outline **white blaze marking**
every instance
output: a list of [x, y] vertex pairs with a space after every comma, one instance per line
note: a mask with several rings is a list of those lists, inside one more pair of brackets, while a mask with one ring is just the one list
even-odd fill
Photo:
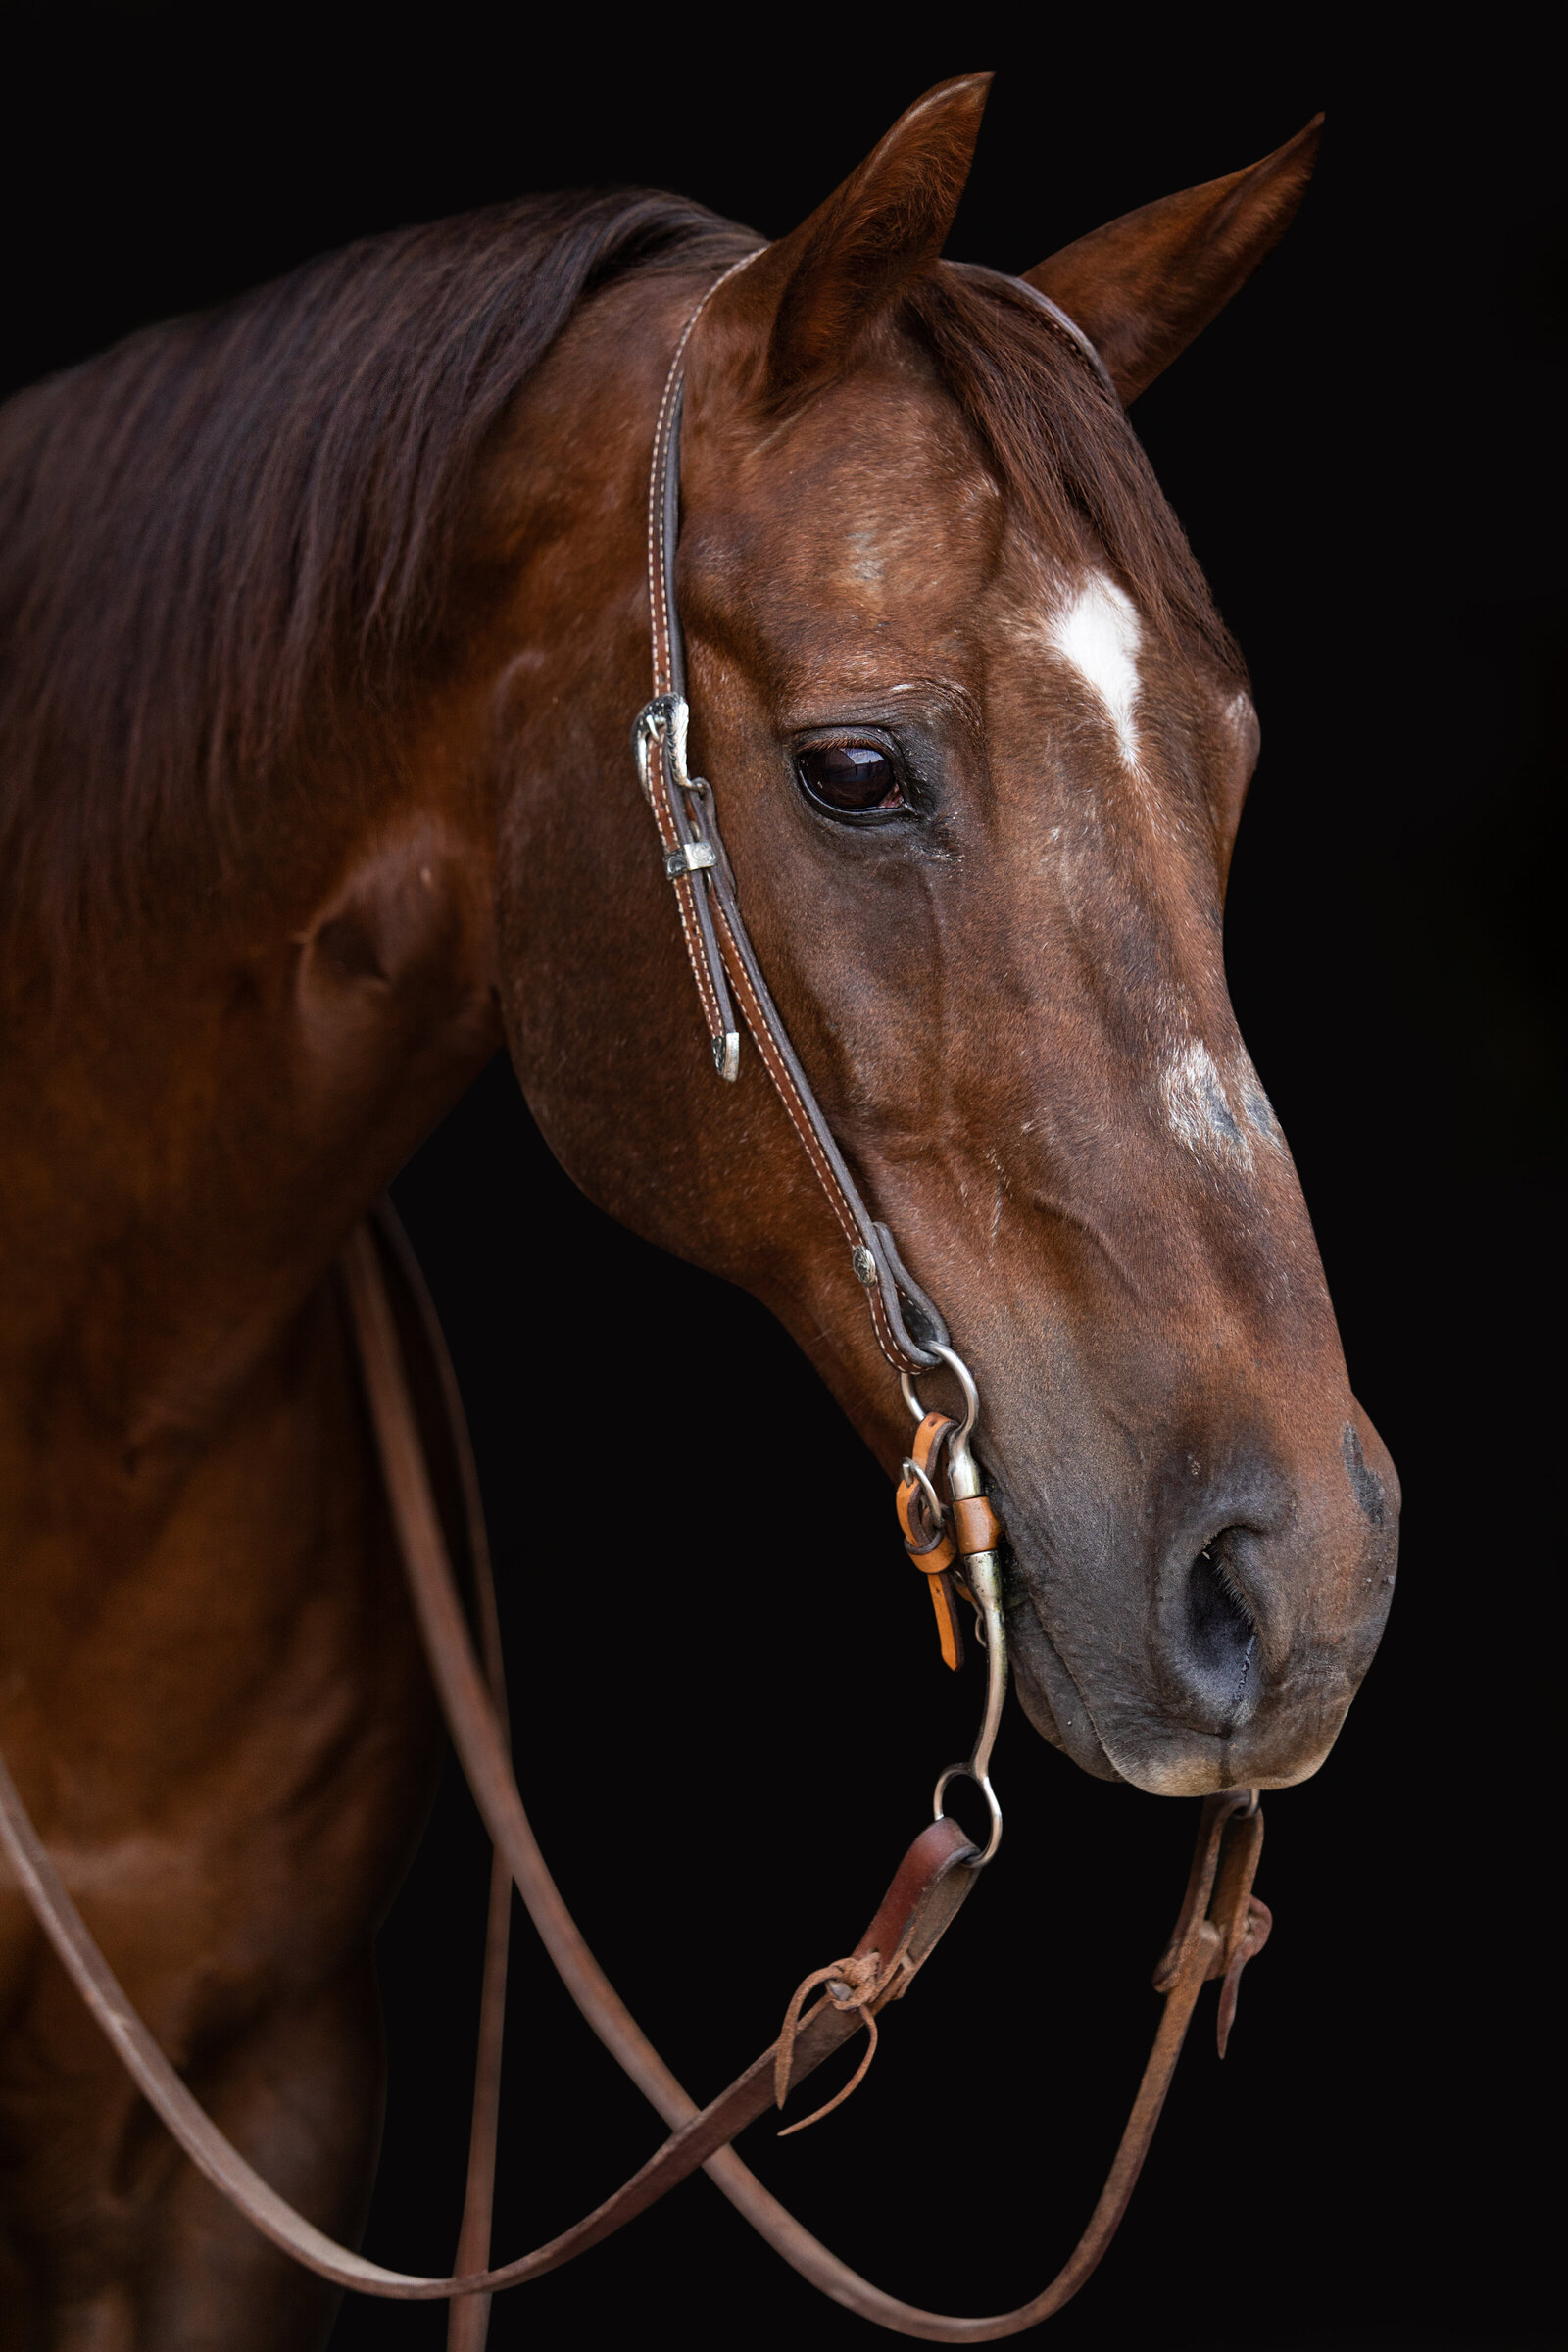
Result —
[[1130, 768], [1139, 768], [1139, 747], [1135, 715], [1142, 686], [1136, 659], [1141, 646], [1141, 628], [1136, 609], [1123, 591], [1103, 575], [1092, 574], [1084, 588], [1048, 623], [1048, 638], [1099, 697], [1113, 726], [1123, 760]]

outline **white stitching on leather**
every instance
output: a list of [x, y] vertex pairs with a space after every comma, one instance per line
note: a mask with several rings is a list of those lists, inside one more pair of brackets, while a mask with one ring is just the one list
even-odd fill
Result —
[[[710, 1037], [721, 1034], [725, 1026], [712, 975], [708, 970], [707, 950], [696, 915], [694, 893], [699, 884], [690, 874], [675, 881], [675, 892], [688, 956]], [[658, 780], [651, 798], [662, 846], [667, 851], [680, 846], [668, 796], [669, 788], [667, 755], [662, 740], [658, 747], [657, 766], [650, 766], [651, 781]]]
[[687, 345], [701, 314], [720, 288], [767, 248], [758, 248], [729, 267], [709, 288], [685, 321], [672, 358], [658, 412], [649, 496], [648, 549], [654, 691], [656, 695], [670, 691], [668, 628], [664, 595], [664, 525], [663, 471], [669, 417]]
[[[749, 974], [717, 892], [709, 899], [721, 959], [769, 1075], [850, 1247], [862, 1247], [864, 1239], [834, 1167], [827, 1156]], [[686, 319], [669, 365], [656, 422], [648, 503], [648, 562], [654, 695], [672, 692], [669, 614], [665, 593], [665, 523], [664, 475], [675, 393], [680, 383], [685, 351], [700, 317], [720, 287], [756, 259], [763, 246], [738, 260], [712, 283]], [[696, 875], [676, 877], [675, 890], [689, 958], [710, 1035], [719, 1036], [725, 1025], [696, 910], [695, 892], [705, 886]], [[880, 1350], [897, 1371], [919, 1369], [895, 1339], [880, 1281], [864, 1293]], [[679, 845], [668, 795], [671, 789], [666, 741], [658, 746], [658, 790], [651, 793], [661, 839], [666, 851]]]

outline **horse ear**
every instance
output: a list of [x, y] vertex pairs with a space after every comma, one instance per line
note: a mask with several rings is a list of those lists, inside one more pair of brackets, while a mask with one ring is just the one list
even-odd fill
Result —
[[1278, 241], [1296, 213], [1316, 159], [1323, 121], [1321, 113], [1288, 143], [1250, 168], [1143, 207], [1079, 239], [1025, 273], [1026, 281], [1062, 308], [1095, 344], [1125, 405], [1130, 403], [1210, 322]]
[[769, 248], [736, 281], [731, 311], [755, 318], [771, 314], [764, 369], [765, 394], [783, 398], [842, 370], [857, 345], [907, 280], [930, 267], [939, 256], [965, 184], [992, 74], [984, 72], [940, 83], [909, 107], [851, 176], [795, 232]]

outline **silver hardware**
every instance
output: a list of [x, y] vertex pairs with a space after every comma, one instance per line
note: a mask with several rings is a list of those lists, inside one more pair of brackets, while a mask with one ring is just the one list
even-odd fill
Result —
[[685, 875], [713, 867], [715, 863], [715, 855], [710, 845], [702, 841], [692, 841], [665, 853], [663, 859], [665, 875], [673, 881]]
[[[934, 1341], [929, 1344], [932, 1351], [948, 1364], [960, 1384], [965, 1405], [965, 1416], [953, 1444], [955, 1452], [961, 1446], [966, 1450], [978, 1414], [978, 1396], [976, 1386], [965, 1364], [951, 1348]], [[900, 1387], [916, 1425], [924, 1418], [925, 1410], [917, 1395], [911, 1375], [902, 1374]], [[968, 1492], [981, 1492], [977, 1486]]]
[[[988, 1686], [982, 1723], [969, 1760], [948, 1767], [938, 1779], [933, 1801], [934, 1818], [943, 1818], [945, 1789], [956, 1777], [972, 1779], [985, 1799], [991, 1820], [990, 1839], [973, 1868], [991, 1862], [1000, 1846], [1003, 1829], [1002, 1810], [989, 1777], [989, 1764], [1006, 1694], [1007, 1655], [999, 1568], [995, 1551], [987, 1550], [962, 1557], [961, 1570], [983, 1623]], [[957, 1379], [964, 1398], [964, 1419], [948, 1442], [947, 1466], [950, 1489], [956, 1500], [976, 1497], [984, 1492], [982, 1478], [968, 1444], [978, 1416], [978, 1393], [969, 1369], [951, 1348], [933, 1341], [932, 1348]], [[924, 1416], [911, 1378], [902, 1377], [904, 1396], [917, 1421]]]
[[858, 1281], [865, 1288], [869, 1289], [877, 1283], [877, 1268], [874, 1255], [869, 1249], [861, 1245], [852, 1250], [852, 1265]]
[[726, 1032], [711, 1038], [711, 1046], [715, 1069], [722, 1079], [733, 1083], [739, 1074], [740, 1036], [735, 1032]]
[[[950, 1461], [960, 1449], [967, 1455], [968, 1443], [978, 1418], [979, 1402], [976, 1385], [965, 1363], [949, 1345], [933, 1341], [930, 1348], [944, 1360], [959, 1382], [965, 1404], [965, 1415], [951, 1446]], [[960, 1492], [978, 1494], [983, 1491], [979, 1482], [979, 1472], [974, 1470], [975, 1486], [961, 1490], [955, 1486], [955, 1493]]]
[[671, 693], [656, 695], [645, 705], [635, 720], [632, 740], [644, 796], [651, 798], [649, 763], [656, 744], [667, 743], [671, 772], [676, 783], [689, 790], [691, 781], [687, 771], [687, 741], [690, 710], [683, 696]]
[[969, 1554], [961, 1563], [963, 1576], [984, 1619], [987, 1693], [981, 1728], [969, 1760], [949, 1766], [939, 1777], [933, 1796], [933, 1818], [943, 1819], [945, 1793], [952, 1781], [960, 1777], [972, 1780], [983, 1795], [991, 1818], [990, 1838], [974, 1867], [981, 1867], [993, 1860], [1003, 1839], [1003, 1813], [989, 1775], [989, 1763], [1006, 1693], [1006, 1643], [1001, 1604], [1000, 1581], [995, 1552]]
[[988, 1775], [975, 1772], [970, 1764], [959, 1763], [948, 1768], [939, 1779], [934, 1796], [933, 1817], [939, 1820], [945, 1818], [944, 1796], [952, 1781], [957, 1778], [968, 1778], [974, 1781], [985, 1798], [991, 1822], [991, 1830], [987, 1844], [969, 1867], [979, 1869], [995, 1858], [1002, 1840], [1003, 1819], [1000, 1803]]
[[989, 1776], [989, 1763], [1005, 1697], [1006, 1684], [1006, 1648], [995, 1553], [970, 1554], [962, 1563], [962, 1574], [984, 1617], [987, 1693], [981, 1728], [969, 1759], [948, 1767], [938, 1779], [933, 1799], [933, 1818], [943, 1818], [945, 1793], [953, 1779], [963, 1777], [973, 1781], [984, 1796], [992, 1823], [991, 1836], [977, 1867], [993, 1859], [1001, 1844], [1003, 1830], [1002, 1809]]

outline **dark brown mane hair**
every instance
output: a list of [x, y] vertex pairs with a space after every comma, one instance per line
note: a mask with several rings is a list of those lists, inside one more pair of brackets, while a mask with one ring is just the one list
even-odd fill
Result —
[[715, 272], [756, 240], [693, 203], [643, 190], [538, 197], [364, 240], [212, 312], [161, 324], [13, 399], [0, 414], [0, 842], [12, 944], [24, 930], [54, 954], [81, 940], [105, 907], [137, 911], [151, 861], [173, 858], [199, 888], [275, 803], [282, 778], [306, 796], [344, 720], [389, 713], [409, 667], [427, 658], [439, 629], [476, 459], [500, 416], [586, 293], [634, 269], [710, 261]]
[[[477, 457], [508, 405], [585, 294], [633, 270], [710, 263], [715, 273], [756, 240], [693, 203], [641, 190], [539, 197], [365, 240], [213, 312], [143, 330], [101, 357], [15, 397], [0, 414], [0, 834], [8, 940], [58, 959], [107, 907], [136, 913], [155, 868], [203, 889], [259, 821], [296, 822], [282, 789], [304, 800], [352, 721], [391, 717], [401, 683], [438, 641]], [[1027, 293], [988, 271], [942, 268], [906, 296], [905, 315], [990, 450], [1004, 481], [1057, 544], [1109, 562], [1150, 617], [1240, 667], [1186, 543], [1124, 418]]]

